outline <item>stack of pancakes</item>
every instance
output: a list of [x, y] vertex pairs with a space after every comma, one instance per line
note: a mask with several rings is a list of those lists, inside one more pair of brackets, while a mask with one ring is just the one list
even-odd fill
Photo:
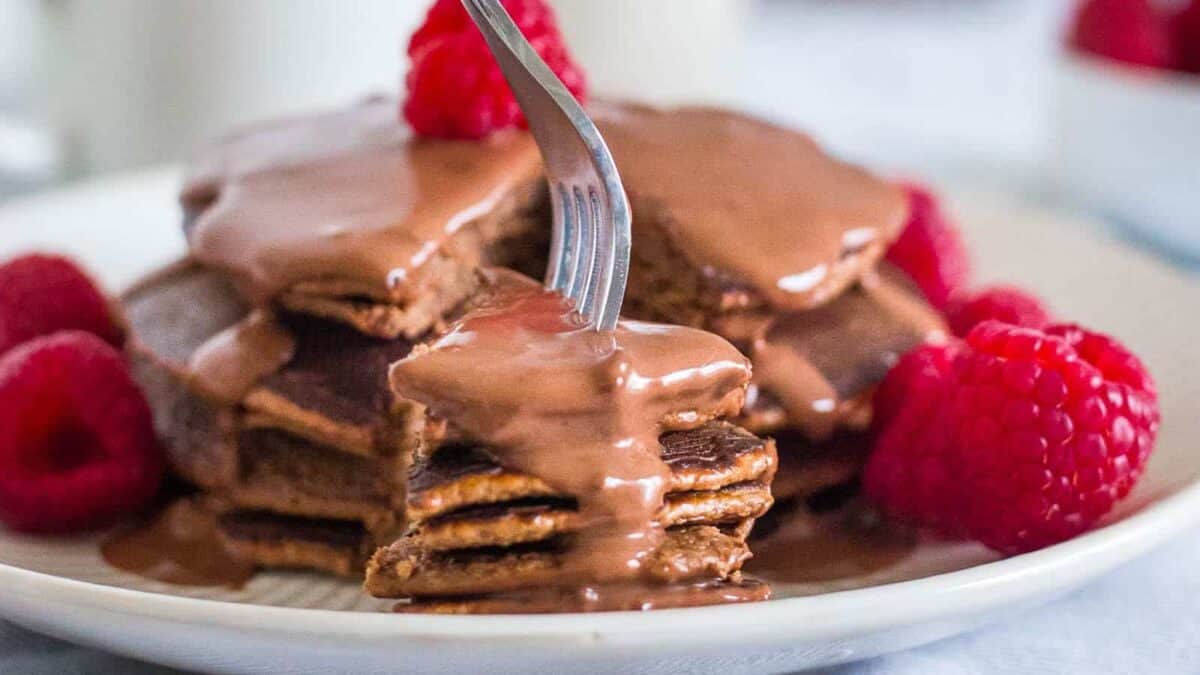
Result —
[[[396, 120], [395, 101], [371, 99], [346, 111], [256, 126], [219, 144], [197, 162], [182, 195], [190, 258], [140, 283], [125, 298], [132, 335], [130, 351], [176, 474], [199, 488], [228, 546], [263, 566], [309, 568], [359, 576], [374, 550], [372, 592], [421, 596], [425, 609], [487, 611], [480, 592], [524, 587], [559, 556], [564, 540], [578, 528], [577, 498], [500, 462], [495, 453], [392, 389], [387, 370], [419, 346], [434, 341], [481, 293], [480, 266], [504, 266], [537, 275], [544, 266], [550, 221], [536, 147], [526, 133], [504, 133], [482, 142], [416, 139]], [[634, 210], [634, 257], [626, 306], [628, 316], [702, 328], [722, 336], [751, 358], [756, 370], [739, 417], [664, 431], [659, 444], [670, 475], [660, 517], [670, 534], [654, 555], [661, 570], [694, 570], [677, 578], [729, 580], [749, 554], [744, 541], [754, 520], [779, 499], [807, 501], [853, 482], [860, 465], [870, 391], [898, 354], [942, 327], [904, 281], [876, 264], [907, 216], [901, 193], [869, 175], [825, 156], [807, 137], [726, 111], [602, 105], [593, 110], [619, 164]], [[716, 599], [729, 590], [718, 584], [706, 589]], [[778, 477], [773, 444], [766, 434], [779, 437]], [[265, 330], [270, 340], [245, 341]]]
[[[772, 504], [770, 485], [776, 466], [775, 445], [723, 420], [741, 409], [749, 376], [749, 364], [729, 343], [709, 333], [682, 327], [623, 323], [607, 338], [574, 323], [564, 301], [539, 299], [536, 283], [510, 279], [502, 292], [521, 295], [520, 313], [495, 300], [468, 314], [443, 337], [392, 367], [393, 385], [447, 421], [443, 439], [430, 432], [410, 474], [407, 503], [409, 533], [374, 557], [367, 571], [367, 591], [382, 597], [412, 597], [412, 610], [452, 612], [492, 611], [503, 606], [526, 611], [551, 600], [559, 608], [611, 610], [762, 599], [766, 587], [741, 581], [739, 570], [750, 553], [745, 541], [754, 523]], [[645, 542], [646, 550], [634, 555], [614, 552], [632, 542]], [[457, 373], [469, 368], [476, 381], [463, 382]], [[657, 489], [642, 512], [637, 501]]]

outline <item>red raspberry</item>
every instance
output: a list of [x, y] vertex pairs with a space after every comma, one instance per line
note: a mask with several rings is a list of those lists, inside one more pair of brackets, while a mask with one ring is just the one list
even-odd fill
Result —
[[114, 322], [108, 301], [84, 272], [72, 262], [59, 256], [30, 254], [12, 260], [0, 267], [0, 355], [30, 339], [62, 330], [81, 330], [93, 333], [117, 347], [122, 343], [122, 333]]
[[[1130, 491], [1144, 469], [1160, 423], [1155, 386], [1143, 364], [1115, 339], [1066, 324], [1035, 330], [987, 320], [974, 328], [953, 354], [953, 368], [946, 368], [942, 359], [926, 356], [926, 367], [906, 370], [931, 382], [910, 385], [908, 399], [881, 430], [864, 475], [865, 490], [887, 515], [951, 534], [969, 537], [1007, 554], [1025, 552], [1069, 539], [1090, 528]], [[907, 377], [899, 367], [897, 377]]]
[[927, 188], [909, 184], [905, 187], [910, 203], [910, 217], [903, 231], [887, 252], [887, 260], [906, 272], [921, 289], [931, 304], [943, 311], [954, 292], [967, 283], [970, 273], [969, 256], [958, 229], [942, 210], [932, 193]]
[[996, 320], [1015, 325], [1031, 328], [1042, 328], [1051, 322], [1050, 314], [1038, 298], [1018, 288], [1011, 286], [995, 286], [953, 300], [947, 310], [947, 318], [955, 335], [965, 337], [974, 326], [986, 320]]
[[[439, 137], [477, 139], [503, 128], [526, 126], [526, 121], [501, 72], [477, 28], [473, 24], [459, 0], [438, 0], [431, 8], [425, 22], [412, 37], [408, 49], [412, 64], [407, 79], [408, 97], [403, 106], [403, 116], [418, 134]], [[503, 4], [530, 43], [572, 94], [582, 101], [587, 93], [584, 76], [567, 52], [553, 13], [543, 0], [503, 0]]]
[[1174, 61], [1180, 69], [1195, 73], [1200, 73], [1200, 0], [1193, 0], [1171, 19], [1171, 32], [1174, 49]]
[[133, 381], [119, 352], [92, 334], [76, 331], [66, 331], [34, 339], [0, 357], [0, 519], [14, 529], [31, 532], [66, 532], [101, 526], [144, 505], [156, 492], [162, 476], [163, 464], [147, 402]]
[[874, 423], [877, 435], [873, 451], [864, 470], [863, 485], [865, 493], [891, 519], [914, 525], [922, 525], [946, 532], [955, 532], [959, 529], [952, 519], [955, 514], [951, 476], [947, 471], [951, 427], [943, 423], [941, 415], [955, 357], [959, 349], [958, 342], [941, 345], [923, 345], [904, 356], [882, 381], [874, 397]]
[[1172, 68], [1171, 42], [1166, 18], [1147, 0], [1088, 0], [1080, 5], [1075, 16], [1069, 40], [1070, 45], [1077, 50], [1129, 64], [1157, 68]]

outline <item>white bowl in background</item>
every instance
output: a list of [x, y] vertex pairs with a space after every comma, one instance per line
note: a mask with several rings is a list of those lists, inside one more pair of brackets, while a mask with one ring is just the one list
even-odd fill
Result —
[[1069, 52], [1060, 60], [1056, 75], [1054, 172], [1061, 195], [1076, 205], [1096, 210], [1187, 256], [1200, 257], [1200, 76], [1140, 68]]

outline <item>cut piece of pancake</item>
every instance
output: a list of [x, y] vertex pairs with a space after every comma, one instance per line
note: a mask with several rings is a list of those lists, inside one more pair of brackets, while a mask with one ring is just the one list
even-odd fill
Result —
[[[422, 596], [414, 607], [440, 611], [453, 606], [497, 609], [499, 600], [455, 600], [446, 605], [425, 604], [428, 596], [489, 594], [563, 583], [558, 575], [573, 534], [582, 529], [574, 499], [555, 490], [541, 480], [502, 468], [484, 448], [451, 446], [419, 459], [410, 473], [408, 505], [410, 531], [393, 545], [377, 552], [368, 570], [367, 591], [382, 597]], [[728, 579], [750, 553], [738, 542], [744, 542], [756, 518], [764, 514], [773, 502], [769, 485], [778, 464], [773, 441], [758, 438], [729, 423], [716, 421], [688, 430], [669, 432], [660, 436], [661, 456], [669, 471], [668, 484], [658, 522], [668, 530], [665, 541], [643, 564], [648, 585], [642, 598], [654, 596], [657, 586], [674, 582]]]

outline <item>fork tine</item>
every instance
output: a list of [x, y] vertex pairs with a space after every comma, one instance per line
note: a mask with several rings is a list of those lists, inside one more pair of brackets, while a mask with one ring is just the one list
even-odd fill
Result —
[[553, 227], [551, 236], [550, 255], [547, 267], [545, 285], [552, 290], [564, 293], [572, 277], [571, 265], [574, 261], [571, 252], [576, 248], [577, 229], [572, 202], [565, 186], [560, 183], [550, 186], [553, 217]]
[[581, 303], [585, 309], [585, 313], [593, 323], [597, 321], [602, 312], [605, 298], [609, 289], [613, 264], [613, 230], [611, 220], [606, 218], [595, 186], [589, 186], [587, 193], [587, 204], [590, 220], [594, 225], [595, 232], [593, 248], [593, 257], [594, 261], [586, 293]]
[[578, 309], [590, 321], [592, 317], [586, 302], [593, 271], [597, 263], [595, 252], [598, 225], [584, 192], [579, 186], [575, 186], [572, 191], [575, 210], [579, 226], [577, 239], [578, 247], [577, 252], [579, 263], [574, 269], [574, 275], [567, 294], [575, 302]]

